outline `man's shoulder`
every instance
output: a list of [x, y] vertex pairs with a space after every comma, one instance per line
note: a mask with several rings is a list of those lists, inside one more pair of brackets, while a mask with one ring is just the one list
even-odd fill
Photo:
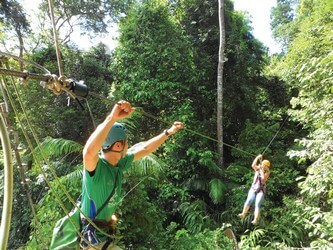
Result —
[[128, 153], [119, 161], [118, 166], [121, 168], [127, 169], [129, 166], [130, 168], [130, 166], [134, 159], [134, 153], [130, 152], [132, 153]]

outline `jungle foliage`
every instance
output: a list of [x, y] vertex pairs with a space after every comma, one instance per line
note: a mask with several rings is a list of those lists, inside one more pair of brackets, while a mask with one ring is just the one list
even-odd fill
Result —
[[[73, 207], [72, 201], [79, 197], [81, 190], [82, 149], [85, 142], [98, 123], [102, 121], [117, 100], [128, 99], [139, 111], [125, 121], [130, 135], [130, 144], [141, 142], [161, 132], [175, 120], [184, 121], [186, 129], [172, 137], [153, 155], [136, 163], [124, 176], [124, 198], [117, 212], [120, 217], [118, 225], [121, 247], [131, 249], [234, 249], [235, 240], [240, 249], [281, 249], [310, 247], [333, 248], [333, 176], [332, 113], [333, 71], [332, 0], [277, 0], [277, 6], [271, 11], [273, 35], [284, 49], [280, 54], [270, 55], [264, 45], [253, 36], [249, 17], [234, 10], [232, 1], [225, 0], [226, 45], [223, 90], [223, 118], [225, 167], [218, 166], [216, 138], [216, 90], [219, 34], [217, 1], [199, 0], [143, 0], [139, 1], [106, 1], [97, 8], [93, 2], [79, 1], [80, 8], [72, 1], [54, 1], [59, 20], [74, 20], [80, 16], [80, 26], [86, 32], [105, 32], [107, 20], [117, 21], [119, 28], [118, 46], [112, 52], [102, 43], [84, 52], [64, 38], [61, 47], [64, 71], [67, 77], [77, 80], [85, 80], [90, 92], [109, 98], [109, 102], [94, 96], [74, 101], [67, 94], [55, 95], [50, 90], [43, 90], [37, 81], [28, 81], [28, 85], [7, 84], [6, 89], [14, 97], [9, 117], [19, 134], [21, 146], [28, 149], [21, 153], [22, 160], [28, 164], [25, 174], [32, 182], [27, 186], [37, 213], [33, 214], [26, 196], [27, 189], [21, 183], [19, 171], [15, 167], [14, 202], [13, 215], [8, 249], [47, 249], [55, 222]], [[30, 49], [26, 49], [24, 57], [41, 65], [57, 75], [56, 52], [51, 38], [40, 39], [50, 33], [50, 27], [45, 27], [32, 35], [23, 8], [15, 1], [0, 1], [0, 25], [5, 27], [0, 33], [1, 43], [18, 27]], [[243, 221], [238, 218], [254, 176], [250, 166], [254, 157], [263, 152], [272, 163], [271, 174], [259, 224], [255, 226], [251, 225], [251, 213]], [[3, 195], [3, 178], [0, 178], [1, 198]], [[225, 233], [232, 228], [235, 238]], [[9, 4], [19, 15], [8, 11]], [[39, 10], [46, 11], [47, 5], [41, 5]], [[4, 82], [11, 82], [10, 77], [4, 77]], [[37, 70], [26, 65], [31, 72]], [[83, 10], [97, 10], [92, 13]]]

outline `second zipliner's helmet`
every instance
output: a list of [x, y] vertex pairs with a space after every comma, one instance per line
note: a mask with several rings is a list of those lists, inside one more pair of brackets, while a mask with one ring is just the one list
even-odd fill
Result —
[[270, 167], [270, 162], [267, 160], [263, 160], [262, 163], [263, 164], [267, 166], [268, 167]]
[[106, 150], [110, 148], [114, 143], [118, 141], [122, 141], [128, 138], [128, 137], [126, 133], [126, 129], [124, 125], [120, 123], [116, 122], [115, 122], [109, 132], [106, 139], [105, 140], [102, 145], [102, 150]]

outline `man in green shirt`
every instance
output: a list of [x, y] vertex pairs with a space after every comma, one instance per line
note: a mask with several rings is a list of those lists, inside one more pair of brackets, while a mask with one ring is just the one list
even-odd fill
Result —
[[[100, 220], [107, 223], [111, 221], [111, 217], [116, 209], [121, 198], [122, 184], [122, 172], [130, 168], [131, 163], [148, 155], [158, 149], [161, 144], [165, 142], [169, 135], [173, 135], [179, 130], [183, 128], [182, 122], [175, 122], [171, 127], [160, 134], [143, 143], [141, 147], [136, 148], [133, 152], [127, 154], [128, 146], [127, 135], [123, 124], [116, 122], [131, 115], [135, 110], [128, 101], [119, 101], [113, 108], [111, 112], [101, 124], [96, 129], [89, 138], [83, 150], [83, 158], [84, 168], [82, 190], [82, 197], [81, 208], [84, 213], [84, 217]], [[84, 249], [120, 249], [111, 242], [107, 237], [96, 230], [96, 239], [90, 239], [92, 244], [87, 246], [86, 242], [82, 242], [81, 247]], [[98, 210], [108, 198], [114, 189], [114, 193], [110, 201], [100, 212]], [[86, 220], [83, 218], [84, 225]], [[88, 238], [92, 238], [90, 234]]]

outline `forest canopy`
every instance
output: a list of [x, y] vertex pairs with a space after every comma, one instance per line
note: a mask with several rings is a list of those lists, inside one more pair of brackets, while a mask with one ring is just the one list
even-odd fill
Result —
[[[128, 100], [138, 111], [124, 121], [128, 130], [130, 147], [160, 133], [176, 120], [185, 123], [185, 129], [172, 137], [154, 154], [135, 163], [123, 176], [123, 199], [116, 213], [120, 216], [116, 232], [123, 249], [329, 249], [333, 248], [333, 130], [333, 101], [333, 33], [333, 2], [329, 0], [277, 0], [277, 5], [271, 11], [271, 26], [274, 38], [283, 48], [281, 53], [271, 55], [261, 41], [253, 36], [251, 22], [247, 15], [234, 9], [233, 1], [224, 0], [225, 42], [222, 93], [217, 92], [220, 33], [218, 1], [198, 0], [65, 1], [53, 0], [56, 23], [52, 28], [48, 2], [44, 1], [36, 8], [35, 18], [39, 23], [33, 27], [25, 6], [17, 0], [1, 0], [0, 5], [0, 52], [14, 55], [22, 60], [8, 60], [8, 56], [1, 54], [1, 100], [10, 106], [7, 118], [11, 143], [15, 151], [13, 158], [14, 191], [12, 215], [7, 249], [48, 249], [55, 223], [69, 212], [80, 195], [82, 183], [82, 149], [89, 136], [104, 119], [118, 100]], [[236, 216], [241, 212], [253, 179], [252, 161], [259, 153], [271, 162], [270, 175], [258, 225], [252, 225], [253, 206], [245, 220]], [[70, 92], [57, 93], [41, 86], [39, 80], [9, 76], [7, 69], [43, 75], [42, 68], [59, 77], [58, 48], [65, 77], [85, 84], [89, 89], [88, 97], [74, 99]], [[113, 49], [102, 43], [85, 50], [80, 49], [71, 39], [76, 28], [93, 38], [106, 33], [109, 25], [118, 25], [117, 47]], [[4, 178], [6, 165], [2, 159], [0, 166], [0, 194], [2, 201], [5, 194]], [[223, 124], [218, 128], [217, 99], [220, 93], [223, 97]], [[223, 165], [219, 159], [217, 140], [223, 141]], [[53, 27], [58, 33], [59, 47], [54, 44]], [[218, 138], [218, 129], [223, 129], [223, 138]], [[6, 204], [1, 203], [1, 210], [5, 210]], [[31, 65], [30, 61], [42, 66]]]

